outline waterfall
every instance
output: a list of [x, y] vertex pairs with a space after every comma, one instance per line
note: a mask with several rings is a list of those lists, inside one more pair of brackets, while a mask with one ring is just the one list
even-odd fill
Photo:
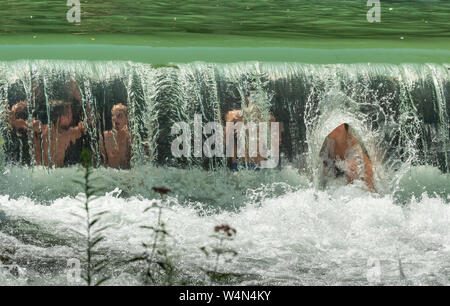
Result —
[[[176, 122], [183, 121], [193, 125], [194, 115], [201, 114], [204, 122], [216, 121], [223, 124], [225, 115], [229, 110], [242, 108], [249, 88], [255, 88], [264, 98], [263, 107], [285, 126], [281, 142], [282, 162], [313, 173], [316, 168], [318, 150], [328, 132], [345, 120], [353, 127], [375, 164], [393, 171], [401, 170], [406, 165], [430, 164], [446, 172], [450, 170], [449, 156], [450, 152], [449, 117], [450, 87], [448, 66], [432, 64], [403, 64], [399, 65], [375, 64], [355, 64], [317, 65], [294, 63], [269, 63], [251, 62], [228, 64], [219, 64], [198, 62], [186, 64], [156, 65], [128, 62], [41, 61], [0, 62], [0, 132], [4, 141], [4, 151], [9, 162], [26, 165], [42, 164], [35, 157], [49, 156], [48, 166], [55, 165], [49, 148], [61, 139], [50, 137], [55, 127], [55, 101], [71, 102], [73, 115], [72, 128], [82, 120], [88, 128], [86, 133], [68, 148], [63, 165], [77, 163], [82, 146], [92, 151], [97, 167], [104, 163], [100, 145], [101, 133], [112, 128], [111, 109], [117, 103], [126, 104], [128, 111], [128, 124], [131, 136], [131, 165], [135, 167], [144, 163], [189, 167], [197, 166], [209, 168], [226, 165], [226, 159], [188, 158], [174, 158], [170, 152], [171, 141], [170, 128]], [[13, 129], [7, 119], [8, 110], [21, 101], [26, 101], [26, 109], [21, 115], [28, 125], [27, 131]], [[47, 139], [37, 139], [33, 134], [33, 121], [31, 117], [48, 126]], [[45, 147], [37, 142], [49, 142], [48, 152], [35, 153]]]

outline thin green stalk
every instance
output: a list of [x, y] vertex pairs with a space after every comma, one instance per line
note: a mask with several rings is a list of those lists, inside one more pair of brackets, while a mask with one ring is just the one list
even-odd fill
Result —
[[105, 260], [95, 260], [95, 246], [105, 238], [100, 233], [109, 227], [107, 226], [97, 228], [97, 224], [101, 221], [101, 216], [107, 212], [92, 213], [91, 211], [90, 202], [95, 195], [97, 193], [103, 189], [99, 188], [93, 188], [91, 177], [92, 172], [91, 165], [91, 156], [88, 150], [83, 150], [82, 155], [82, 164], [84, 171], [83, 181], [74, 181], [79, 184], [82, 185], [85, 196], [83, 208], [85, 212], [84, 220], [86, 225], [84, 234], [86, 241], [86, 248], [84, 251], [86, 255], [86, 269], [84, 278], [88, 286], [95, 286], [99, 285], [110, 278], [108, 277], [99, 277], [94, 284], [96, 274], [99, 276], [106, 267]]
[[[217, 273], [219, 262], [220, 256], [220, 252], [217, 252], [216, 254], [215, 267], [214, 265], [213, 275], [216, 275]], [[222, 249], [223, 243], [224, 238], [220, 238], [219, 243], [218, 249]], [[211, 277], [210, 280], [210, 285], [214, 284], [213, 283], [213, 277]]]

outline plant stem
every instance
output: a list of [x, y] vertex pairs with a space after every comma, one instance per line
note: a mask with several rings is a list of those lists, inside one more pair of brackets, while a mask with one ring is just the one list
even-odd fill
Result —
[[89, 182], [89, 177], [90, 171], [88, 167], [86, 167], [85, 176], [85, 193], [86, 197], [85, 204], [86, 218], [87, 226], [86, 230], [87, 230], [87, 281], [88, 286], [91, 286], [92, 279], [91, 278], [91, 245], [90, 247], [91, 241], [90, 221], [89, 200], [88, 192]]
[[153, 258], [156, 250], [158, 238], [159, 236], [159, 231], [161, 227], [161, 221], [162, 211], [162, 207], [161, 207], [163, 199], [162, 194], [161, 196], [161, 204], [159, 207], [158, 211], [157, 228], [155, 232], [155, 235], [152, 247], [152, 251], [150, 256], [148, 260], [147, 275], [151, 277], [151, 278], [154, 283], [154, 280], [151, 273], [150, 273], [152, 262], [153, 264]]
[[[220, 253], [221, 252], [217, 252], [216, 255], [216, 259], [214, 268], [213, 273], [213, 277], [211, 277], [211, 280], [210, 285], [214, 284], [213, 283], [214, 276], [216, 275], [219, 263]], [[223, 240], [225, 239], [221, 238], [220, 238], [218, 250], [221, 250], [222, 248]]]

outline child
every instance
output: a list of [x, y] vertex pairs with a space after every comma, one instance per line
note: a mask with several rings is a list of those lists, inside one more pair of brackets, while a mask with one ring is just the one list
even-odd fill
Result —
[[28, 116], [27, 103], [26, 101], [22, 101], [13, 105], [11, 111], [8, 104], [7, 109], [7, 115], [6, 119], [12, 129], [10, 136], [11, 137], [10, 141], [6, 143], [6, 147], [12, 160], [17, 161], [23, 164], [29, 164], [31, 160], [30, 156], [27, 131], [28, 129], [27, 120]]
[[[263, 160], [267, 159], [260, 155], [259, 148], [259, 128], [257, 128], [257, 133], [256, 137], [257, 149], [256, 156], [250, 156], [249, 148], [248, 143], [250, 136], [247, 129], [245, 137], [247, 138], [245, 152], [246, 157], [242, 157], [238, 158], [237, 149], [237, 135], [234, 135], [235, 139], [234, 146], [234, 153], [231, 159], [232, 165], [232, 170], [237, 171], [240, 165], [246, 167], [247, 169], [258, 170]], [[232, 122], [236, 124], [237, 122], [241, 122], [245, 125], [248, 122], [252, 122], [256, 124], [266, 121], [262, 113], [257, 106], [249, 102], [248, 95], [245, 98], [245, 106], [243, 110], [232, 110], [227, 113], [225, 118], [225, 122]], [[276, 121], [274, 116], [271, 114], [269, 114], [269, 123]], [[281, 139], [281, 134], [283, 131], [283, 127], [284, 126], [280, 125], [279, 135], [279, 139]], [[225, 140], [226, 136], [226, 126], [224, 129]], [[270, 132], [270, 124], [268, 129]]]
[[56, 101], [51, 104], [53, 104], [53, 116], [56, 117], [56, 124], [43, 124], [39, 120], [34, 120], [33, 129], [35, 134], [34, 141], [35, 156], [37, 164], [48, 166], [63, 167], [67, 149], [87, 132], [85, 125], [80, 121], [77, 126], [71, 126], [73, 122], [73, 116], [71, 104], [66, 102]]
[[[76, 127], [71, 127], [73, 120], [72, 108], [70, 103], [55, 100], [52, 104], [52, 115], [57, 118], [55, 124], [44, 124], [39, 120], [33, 118], [33, 122], [32, 129], [33, 133], [34, 153], [37, 165], [53, 166], [58, 167], [63, 167], [64, 163], [65, 153], [69, 146], [86, 133], [86, 129], [81, 121]], [[26, 117], [20, 116], [27, 107], [27, 101], [22, 101], [14, 105], [10, 113], [9, 120], [10, 124], [15, 130], [26, 134], [28, 130], [28, 121]]]
[[108, 131], [104, 131], [104, 136], [100, 138], [100, 147], [103, 158], [108, 166], [113, 168], [130, 169], [131, 147], [131, 141], [128, 126], [127, 107], [120, 103], [115, 105], [111, 109], [113, 129]]

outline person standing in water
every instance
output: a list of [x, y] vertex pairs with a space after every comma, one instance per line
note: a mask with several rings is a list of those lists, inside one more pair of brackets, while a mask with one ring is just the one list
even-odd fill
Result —
[[323, 165], [324, 175], [337, 177], [345, 175], [348, 183], [353, 183], [354, 180], [359, 179], [363, 180], [371, 192], [375, 192], [373, 177], [373, 167], [371, 162], [367, 155], [363, 151], [361, 145], [353, 133], [351, 132], [348, 124], [344, 123], [335, 128], [326, 138], [321, 148], [320, 155]]
[[[237, 109], [229, 111], [225, 117], [225, 122], [231, 122], [235, 124], [239, 122], [245, 124], [248, 122], [252, 122], [257, 124], [266, 120], [263, 115], [262, 111], [255, 105], [249, 101], [249, 95], [245, 95], [245, 106], [243, 110]], [[250, 154], [247, 142], [246, 141], [245, 157], [238, 157], [237, 146], [238, 148], [236, 130], [234, 130], [235, 133], [234, 138], [234, 153], [231, 159], [231, 168], [233, 171], [237, 171], [241, 165], [247, 169], [258, 170], [262, 161], [266, 160], [259, 151], [259, 136], [257, 139], [258, 148], [257, 149], [256, 156], [250, 156]], [[269, 122], [275, 122], [275, 117], [271, 114], [269, 114]], [[280, 125], [280, 131], [279, 139], [281, 139], [281, 134], [284, 126]], [[226, 126], [224, 129], [225, 140], [226, 139], [227, 131]], [[249, 138], [248, 130], [246, 130], [246, 138]], [[258, 136], [259, 134], [259, 130], [257, 130]], [[255, 89], [251, 88], [252, 92]]]
[[128, 127], [127, 107], [121, 103], [114, 105], [111, 111], [112, 117], [112, 130], [104, 131], [104, 135], [100, 137], [100, 147], [102, 155], [106, 165], [113, 168], [130, 169], [131, 149], [131, 144], [130, 133]]
[[[70, 145], [74, 143], [86, 133], [86, 128], [80, 120], [77, 126], [72, 126], [73, 122], [73, 116], [71, 103], [60, 101], [51, 101], [51, 116], [55, 122], [54, 124], [43, 124], [40, 120], [33, 118], [32, 130], [33, 134], [34, 152], [35, 158], [37, 165], [63, 167], [66, 151]], [[17, 130], [28, 131], [28, 120], [17, 116], [27, 107], [27, 101], [22, 101], [13, 106], [9, 117], [11, 126]]]

